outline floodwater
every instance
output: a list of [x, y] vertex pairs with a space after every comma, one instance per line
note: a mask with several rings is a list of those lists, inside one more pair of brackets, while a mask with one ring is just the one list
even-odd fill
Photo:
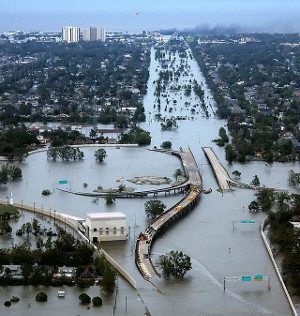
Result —
[[[116, 178], [123, 177], [127, 186], [134, 186], [125, 180], [135, 176], [152, 175], [172, 177], [174, 170], [180, 166], [179, 161], [174, 157], [141, 149], [107, 149], [108, 157], [102, 164], [96, 164], [93, 155], [95, 149], [84, 148], [85, 161], [68, 163], [47, 161], [45, 152], [29, 156], [23, 167], [23, 181], [8, 184], [6, 189], [2, 188], [1, 197], [9, 196], [11, 190], [15, 200], [33, 203], [46, 208], [82, 217], [88, 212], [121, 211], [127, 215], [130, 228], [129, 237], [126, 242], [101, 244], [116, 260], [128, 270], [137, 281], [137, 292], [132, 289], [120, 278], [116, 304], [115, 315], [143, 315], [146, 306], [152, 315], [229, 315], [233, 316], [248, 315], [291, 315], [288, 303], [260, 236], [259, 227], [265, 215], [248, 213], [247, 207], [253, 198], [254, 191], [239, 189], [223, 195], [216, 191], [217, 183], [202, 151], [201, 146], [211, 146], [229, 171], [237, 169], [242, 172], [241, 181], [249, 183], [255, 173], [259, 176], [263, 185], [288, 189], [287, 176], [289, 170], [298, 168], [300, 164], [283, 164], [275, 163], [269, 166], [262, 162], [254, 162], [242, 165], [238, 164], [228, 166], [224, 157], [224, 151], [212, 142], [218, 135], [218, 129], [227, 123], [216, 118], [209, 103], [214, 107], [214, 102], [195, 61], [188, 58], [188, 76], [179, 78], [179, 85], [194, 79], [203, 84], [205, 92], [205, 101], [209, 108], [210, 117], [206, 118], [198, 107], [193, 119], [189, 108], [184, 107], [185, 102], [191, 102], [191, 106], [199, 102], [193, 93], [187, 98], [183, 92], [168, 92], [168, 99], [177, 101], [176, 106], [172, 113], [165, 111], [166, 99], [162, 97], [161, 116], [188, 116], [188, 120], [178, 121], [179, 129], [171, 131], [161, 131], [160, 122], [156, 122], [154, 118], [157, 109], [153, 108], [155, 102], [153, 81], [157, 80], [160, 66], [154, 57], [154, 49], [152, 49], [150, 75], [147, 94], [144, 101], [148, 120], [141, 126], [150, 131], [152, 136], [152, 146], [159, 146], [165, 140], [172, 141], [174, 149], [181, 147], [190, 147], [195, 157], [204, 180], [204, 188], [212, 187], [212, 194], [202, 196], [200, 202], [190, 214], [173, 226], [160, 238], [155, 242], [152, 250], [154, 263], [159, 255], [171, 250], [182, 250], [192, 258], [193, 269], [181, 280], [157, 278], [153, 280], [156, 287], [142, 279], [134, 263], [134, 249], [136, 237], [147, 225], [143, 204], [147, 199], [118, 199], [116, 203], [108, 207], [101, 198], [98, 203], [92, 203], [92, 198], [73, 195], [56, 191], [58, 180], [68, 179], [67, 188], [80, 191], [91, 191], [98, 186], [109, 187], [117, 187]], [[6, 308], [0, 303], [0, 315], [41, 315], [81, 315], [87, 313], [94, 315], [100, 312], [105, 316], [113, 313], [113, 298], [100, 294], [105, 300], [100, 310], [93, 308], [87, 310], [78, 304], [78, 295], [81, 291], [75, 288], [68, 288], [66, 300], [58, 300], [56, 294], [57, 288], [46, 288], [50, 300], [43, 305], [34, 302], [35, 290], [25, 287], [9, 288], [1, 288], [0, 296], [3, 302], [13, 294], [19, 295], [23, 299], [11, 308]], [[226, 291], [223, 290], [223, 278], [262, 274], [271, 281], [271, 290], [267, 290], [267, 282], [226, 282]], [[180, 196], [160, 197], [168, 207], [179, 200]], [[47, 197], [41, 196], [41, 190], [48, 188], [54, 193]], [[256, 223], [247, 225], [238, 223], [243, 219], [254, 219]], [[99, 294], [98, 287], [92, 287], [88, 290], [91, 295]], [[145, 189], [150, 186], [137, 186], [138, 189]], [[84, 190], [83, 182], [88, 183], [88, 187]], [[180, 58], [176, 56], [175, 68]], [[127, 311], [124, 303], [127, 295]]]

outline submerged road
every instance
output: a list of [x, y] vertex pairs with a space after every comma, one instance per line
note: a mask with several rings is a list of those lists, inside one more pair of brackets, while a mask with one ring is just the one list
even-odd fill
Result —
[[[221, 195], [214, 190], [211, 194], [205, 195], [199, 204], [195, 206], [195, 210], [177, 225], [170, 228], [167, 234], [162, 236], [159, 243], [150, 245], [143, 241], [140, 254], [146, 257], [143, 261], [143, 266], [150, 276], [150, 280], [166, 294], [166, 296], [144, 289], [140, 290], [143, 297], [152, 315], [198, 315], [263, 316], [267, 315], [282, 316], [292, 315], [289, 304], [259, 233], [259, 226], [264, 217], [262, 213], [252, 214], [244, 211], [243, 206], [248, 205], [253, 199], [253, 191], [237, 189], [234, 193]], [[163, 66], [167, 65], [169, 69], [181, 67], [182, 59], [178, 52], [174, 53], [170, 51], [167, 46], [163, 52], [167, 55], [162, 62], [155, 58], [157, 50], [153, 49], [151, 53], [151, 63], [148, 90], [144, 103], [147, 120], [141, 127], [150, 132], [152, 137], [152, 145], [159, 147], [163, 140], [171, 140], [173, 148], [182, 146], [191, 148], [199, 167], [206, 187], [212, 187], [215, 183], [215, 176], [209, 169], [207, 162], [199, 148], [204, 147], [212, 147], [214, 151], [220, 158], [220, 163], [224, 163], [223, 158], [224, 151], [210, 141], [218, 137], [218, 131], [226, 122], [215, 117], [214, 112], [215, 103], [195, 60], [187, 57], [187, 65], [183, 65], [187, 75], [182, 75], [176, 83], [174, 79], [167, 87], [165, 94], [160, 97], [161, 109], [167, 109], [159, 112], [158, 107], [152, 106], [156, 103], [155, 91], [160, 71], [164, 70]], [[150, 248], [152, 261], [173, 249], [182, 251], [188, 254], [192, 259], [193, 268], [184, 280], [176, 280], [160, 278], [155, 278], [156, 272], [148, 258]], [[204, 115], [193, 91], [190, 96], [186, 96], [183, 89], [173, 91], [170, 86], [186, 85], [194, 79], [203, 86], [204, 94], [204, 100], [209, 112], [209, 118]], [[272, 289], [269, 291], [263, 282], [239, 282], [229, 283], [224, 294], [223, 287], [223, 277], [228, 276], [255, 275], [260, 273], [271, 276]], [[178, 121], [179, 128], [175, 131], [161, 131], [161, 122], [156, 119], [157, 113], [161, 113], [164, 118], [183, 117], [187, 119]], [[250, 180], [254, 173], [259, 172], [267, 176], [264, 165], [257, 163], [253, 163], [243, 166], [243, 179]], [[232, 231], [232, 222], [245, 219], [254, 219], [256, 224], [246, 225], [240, 225], [237, 230]], [[267, 186], [272, 187], [281, 165], [277, 165], [273, 167], [274, 178]], [[196, 110], [195, 115], [191, 115], [190, 109], [194, 105]], [[155, 236], [151, 237], [151, 242], [159, 234], [155, 232]], [[176, 100], [175, 107], [172, 100]], [[231, 252], [227, 252], [230, 246]], [[187, 50], [188, 55], [192, 52]]]

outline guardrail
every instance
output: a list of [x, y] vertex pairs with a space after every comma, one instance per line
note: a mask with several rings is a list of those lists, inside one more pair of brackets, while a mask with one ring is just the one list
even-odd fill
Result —
[[296, 310], [293, 302], [287, 289], [282, 277], [279, 269], [276, 262], [270, 246], [264, 233], [264, 230], [268, 223], [268, 218], [269, 217], [265, 218], [260, 227], [260, 233], [268, 253], [270, 257], [272, 263], [275, 269], [277, 275], [281, 284], [285, 294], [287, 298], [292, 312], [294, 316], [298, 316], [298, 314]]
[[136, 282], [134, 278], [130, 276], [128, 272], [115, 260], [106, 252], [101, 248], [100, 251], [100, 253], [104, 255], [107, 261], [123, 276], [130, 284], [133, 288], [136, 288]]
[[[46, 208], [40, 208], [35, 205], [35, 203], [32, 205], [28, 205], [23, 203], [19, 203], [15, 202], [13, 205], [22, 210], [28, 211], [32, 213], [36, 214], [50, 218], [50, 221], [52, 218], [54, 222], [58, 222], [63, 225], [68, 227], [76, 231], [77, 234], [85, 241], [89, 243], [91, 243], [90, 241], [84, 234], [78, 223], [63, 215], [58, 212], [45, 209]], [[7, 200], [0, 199], [0, 204], [7, 204]]]

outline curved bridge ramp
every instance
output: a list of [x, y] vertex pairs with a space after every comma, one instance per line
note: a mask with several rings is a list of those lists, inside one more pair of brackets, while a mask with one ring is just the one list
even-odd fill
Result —
[[[156, 149], [158, 150], [150, 150], [154, 151], [170, 154], [178, 157], [181, 161], [185, 176], [186, 176], [186, 180], [180, 183], [171, 186], [150, 190], [139, 191], [131, 192], [113, 192], [115, 198], [132, 198], [152, 196], [156, 197], [160, 195], [164, 194], [165, 196], [173, 194], [180, 194], [189, 191], [192, 183], [194, 182], [197, 183], [197, 180], [194, 175], [193, 169], [198, 170], [196, 163], [192, 154], [189, 149], [185, 150], [178, 151], [168, 150], [162, 150]], [[60, 188], [58, 188], [59, 191], [77, 195], [92, 197], [105, 197], [107, 194], [107, 192], [98, 193], [96, 192], [90, 192], [90, 193], [74, 191]]]
[[181, 156], [184, 169], [190, 184], [190, 189], [184, 198], [151, 222], [145, 231], [139, 235], [136, 245], [136, 249], [135, 253], [136, 259], [136, 264], [139, 270], [145, 279], [149, 279], [158, 274], [151, 260], [150, 256], [152, 243], [159, 234], [183, 216], [187, 214], [192, 209], [199, 199], [202, 188], [202, 179], [192, 152], [189, 150], [183, 150], [177, 153]]

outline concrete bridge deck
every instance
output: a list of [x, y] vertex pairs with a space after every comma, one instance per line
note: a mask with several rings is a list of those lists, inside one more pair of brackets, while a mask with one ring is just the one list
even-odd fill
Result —
[[228, 173], [219, 160], [215, 153], [211, 147], [202, 147], [203, 151], [209, 162], [212, 168], [216, 178], [219, 186], [221, 190], [226, 191], [231, 190], [230, 184], [231, 185], [238, 185], [238, 183], [231, 179]]
[[180, 155], [185, 172], [188, 177], [188, 182], [190, 186], [190, 189], [186, 196], [160, 216], [156, 218], [150, 223], [145, 232], [141, 233], [137, 241], [136, 248], [136, 262], [137, 266], [144, 278], [149, 279], [158, 274], [151, 260], [150, 255], [152, 243], [163, 230], [183, 216], [192, 209], [199, 199], [202, 188], [202, 179], [194, 157], [190, 150], [183, 150], [177, 153]]

